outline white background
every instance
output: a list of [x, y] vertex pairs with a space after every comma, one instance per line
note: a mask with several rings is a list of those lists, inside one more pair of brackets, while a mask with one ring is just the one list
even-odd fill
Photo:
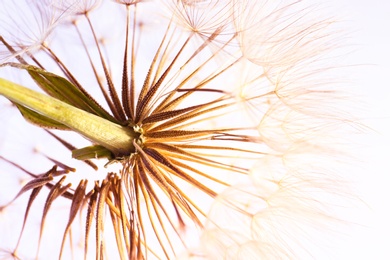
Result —
[[[350, 241], [345, 244], [344, 252], [338, 252], [341, 260], [343, 255], [357, 259], [390, 259], [390, 1], [382, 0], [340, 0], [333, 2], [336, 7], [335, 14], [345, 20], [347, 26], [353, 32], [348, 36], [353, 44], [354, 52], [349, 55], [349, 64], [358, 64], [350, 80], [355, 82], [355, 90], [362, 98], [362, 110], [367, 112], [361, 115], [365, 122], [371, 129], [366, 129], [361, 141], [366, 144], [362, 152], [366, 157], [367, 162], [360, 172], [355, 173], [358, 184], [359, 195], [364, 203], [363, 210], [358, 212], [363, 214], [358, 217], [359, 225], [351, 227], [348, 237]], [[329, 1], [327, 5], [332, 6]]]
[[366, 108], [367, 115], [361, 115], [366, 118], [367, 125], [375, 129], [368, 132], [366, 141], [367, 145], [365, 153], [368, 164], [359, 174], [360, 178], [359, 187], [364, 201], [367, 205], [367, 215], [362, 217], [362, 222], [366, 224], [355, 236], [351, 235], [351, 247], [346, 249], [345, 253], [356, 252], [356, 259], [390, 259], [390, 155], [389, 151], [390, 145], [390, 1], [380, 0], [369, 1], [365, 0], [343, 0], [336, 4], [344, 7], [340, 11], [345, 13], [353, 31], [352, 40], [355, 44], [356, 51], [351, 55], [351, 62], [355, 64], [363, 64], [357, 68], [356, 87], [365, 102], [361, 105]]

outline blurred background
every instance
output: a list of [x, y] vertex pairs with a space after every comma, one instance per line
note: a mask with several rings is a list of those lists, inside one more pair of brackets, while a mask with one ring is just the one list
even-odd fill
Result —
[[352, 32], [351, 42], [354, 50], [350, 55], [351, 64], [357, 64], [351, 79], [356, 85], [356, 91], [361, 95], [362, 107], [365, 112], [361, 114], [367, 126], [372, 127], [360, 141], [365, 144], [363, 152], [368, 164], [357, 175], [356, 181], [360, 181], [358, 187], [363, 200], [367, 205], [366, 216], [361, 215], [362, 223], [362, 228], [353, 238], [353, 230], [351, 234], [351, 242], [360, 240], [355, 246], [351, 243], [351, 247], [345, 252], [356, 252], [356, 259], [390, 259], [390, 156], [389, 150], [390, 144], [390, 13], [390, 2], [378, 0], [371, 1], [361, 0], [341, 0], [336, 3], [344, 17]]

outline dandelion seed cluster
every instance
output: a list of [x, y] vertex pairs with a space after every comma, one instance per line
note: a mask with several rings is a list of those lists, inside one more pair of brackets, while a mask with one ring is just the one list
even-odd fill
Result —
[[[58, 110], [59, 117], [47, 115], [45, 106], [34, 108], [4, 94], [13, 104], [2, 102], [3, 115], [19, 110], [16, 120], [36, 124], [32, 131], [44, 137], [30, 137], [22, 149], [19, 140], [3, 138], [0, 145], [2, 169], [11, 164], [11, 169], [28, 177], [20, 191], [0, 191], [17, 197], [3, 202], [0, 212], [3, 218], [9, 209], [26, 196], [26, 211], [19, 217], [21, 234], [13, 237], [14, 246], [2, 247], [7, 239], [0, 237], [0, 248], [5, 256], [23, 259], [53, 257], [53, 249], [63, 259], [166, 259], [289, 259], [311, 254], [300, 245], [313, 239], [319, 226], [325, 228], [336, 222], [328, 212], [326, 195], [339, 196], [339, 180], [329, 162], [338, 161], [338, 137], [347, 121], [342, 109], [342, 100], [332, 75], [335, 65], [329, 62], [330, 54], [338, 45], [332, 33], [334, 22], [319, 15], [316, 7], [301, 1], [215, 0], [166, 0], [162, 1], [126, 0], [40, 0], [7, 1], [1, 2], [0, 56], [2, 77], [34, 90], [38, 90], [66, 104], [75, 113], [71, 115]], [[12, 84], [1, 80], [0, 88], [9, 89]], [[67, 212], [67, 217], [61, 220], [54, 212]], [[87, 126], [93, 117], [103, 124]], [[39, 222], [31, 238], [32, 221]], [[86, 123], [76, 127], [76, 122], [82, 120]], [[7, 137], [10, 127], [2, 130]], [[9, 154], [17, 149], [17, 157]], [[36, 164], [42, 172], [34, 172]], [[50, 217], [56, 220], [50, 226]], [[1, 171], [2, 176], [12, 174]], [[50, 239], [49, 248], [44, 244]]]

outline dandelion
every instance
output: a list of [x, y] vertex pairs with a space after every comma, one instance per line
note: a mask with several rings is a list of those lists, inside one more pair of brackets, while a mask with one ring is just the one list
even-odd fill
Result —
[[[328, 66], [327, 53], [338, 45], [331, 33], [334, 22], [314, 14], [316, 9], [302, 1], [210, 0], [124, 1], [70, 0], [3, 1], [3, 23], [0, 31], [1, 65], [0, 94], [12, 102], [3, 104], [2, 111], [19, 111], [25, 120], [39, 127], [25, 126], [44, 135], [42, 141], [30, 133], [30, 146], [18, 147], [19, 141], [9, 138], [2, 140], [1, 157], [3, 168], [10, 164], [11, 170], [28, 176], [19, 192], [0, 190], [8, 199], [0, 209], [1, 214], [10, 209], [28, 193], [25, 212], [19, 215], [21, 234], [11, 236], [15, 248], [1, 248], [16, 259], [53, 258], [52, 250], [56, 250], [59, 258], [136, 259], [206, 258], [211, 259], [285, 259], [311, 254], [301, 243], [309, 242], [319, 226], [331, 228], [335, 221], [329, 212], [324, 194], [338, 195], [340, 181], [328, 163], [337, 160], [338, 134], [347, 120], [339, 109], [341, 99], [328, 75], [334, 67]], [[38, 227], [31, 238], [30, 222], [37, 216]], [[8, 136], [10, 127], [2, 129]], [[35, 210], [40, 199], [42, 208]]]

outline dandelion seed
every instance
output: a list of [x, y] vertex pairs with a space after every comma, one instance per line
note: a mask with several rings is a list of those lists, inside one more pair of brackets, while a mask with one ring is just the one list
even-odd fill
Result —
[[[336, 175], [325, 167], [338, 147], [328, 147], [327, 140], [337, 141], [336, 133], [347, 121], [326, 101], [339, 95], [322, 80], [322, 73], [329, 71], [321, 62], [332, 47], [331, 21], [312, 15], [314, 8], [301, 1], [257, 1], [253, 0], [169, 1], [31, 1], [35, 9], [29, 9], [27, 0], [21, 2], [20, 19], [8, 14], [0, 33], [1, 70], [12, 70], [31, 79], [25, 83], [4, 75], [0, 82], [0, 94], [12, 102], [12, 108], [19, 110], [25, 120], [37, 126], [45, 139], [28, 138], [35, 150], [32, 161], [15, 145], [19, 141], [8, 138], [1, 150], [2, 167], [29, 175], [30, 180], [18, 191], [5, 191], [17, 197], [0, 208], [5, 210], [29, 193], [20, 233], [10, 254], [17, 258], [48, 258], [54, 249], [60, 259], [155, 259], [189, 258], [196, 257], [211, 259], [283, 259], [312, 254], [301, 245], [302, 241], [310, 242], [309, 234], [315, 234], [317, 226], [331, 226], [336, 221], [328, 212], [322, 194], [339, 195], [335, 186]], [[33, 240], [26, 233], [31, 231], [31, 218], [37, 216], [39, 224]], [[5, 14], [12, 13], [13, 1], [4, 1]], [[16, 150], [17, 156], [8, 155], [7, 144]], [[38, 32], [30, 28], [30, 21], [39, 24]], [[32, 164], [43, 168], [34, 173]], [[64, 212], [65, 219], [55, 212]], [[23, 12], [33, 14], [24, 17]]]

